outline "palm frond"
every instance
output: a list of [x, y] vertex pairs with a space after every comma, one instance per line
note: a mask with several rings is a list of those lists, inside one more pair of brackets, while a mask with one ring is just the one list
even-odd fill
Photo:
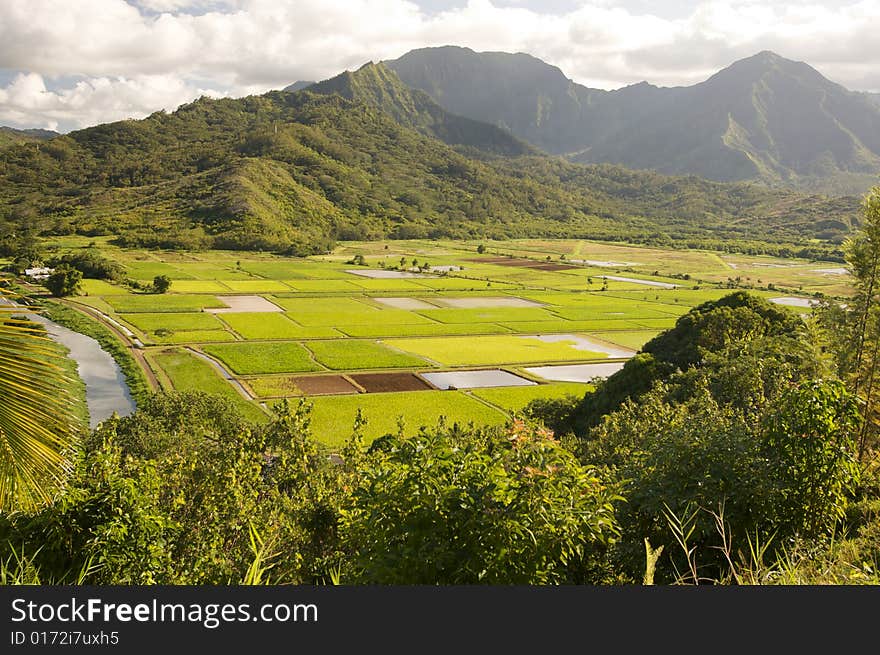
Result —
[[45, 332], [41, 326], [20, 316], [22, 308], [0, 305], [0, 509], [8, 511], [13, 509], [28, 510], [46, 502], [54, 491], [65, 479], [71, 466], [71, 455], [81, 427], [76, 414], [75, 382], [64, 365], [65, 353]]

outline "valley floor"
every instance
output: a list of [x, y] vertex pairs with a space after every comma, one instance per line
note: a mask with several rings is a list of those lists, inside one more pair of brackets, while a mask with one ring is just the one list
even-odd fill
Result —
[[[449, 422], [502, 423], [533, 399], [584, 394], [595, 376], [605, 377], [660, 331], [670, 327], [691, 307], [728, 293], [731, 286], [752, 287], [769, 299], [846, 292], [846, 272], [829, 263], [614, 245], [574, 240], [530, 240], [486, 243], [421, 241], [351, 242], [322, 257], [298, 258], [230, 251], [191, 252], [120, 249], [97, 239], [101, 253], [121, 264], [130, 278], [147, 283], [160, 274], [173, 280], [167, 294], [134, 293], [122, 286], [98, 280], [84, 280], [82, 295], [70, 299], [74, 305], [90, 310], [142, 348], [150, 379], [165, 389], [212, 391], [223, 395], [252, 418], [265, 419], [272, 404], [284, 398], [305, 398], [313, 404], [312, 432], [331, 448], [349, 437], [359, 408], [367, 420], [367, 439], [395, 431], [401, 419], [409, 429], [434, 424], [441, 415]], [[49, 244], [60, 251], [89, 247], [90, 239], [60, 238]]]

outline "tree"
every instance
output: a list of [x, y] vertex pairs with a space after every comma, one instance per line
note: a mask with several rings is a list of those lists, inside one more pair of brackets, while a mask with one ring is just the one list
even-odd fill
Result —
[[64, 355], [39, 324], [19, 318], [12, 318], [9, 310], [0, 309], [0, 509], [7, 511], [14, 509], [30, 509], [48, 500], [57, 486], [65, 480], [71, 465], [71, 449], [78, 439], [81, 426], [75, 412], [75, 399], [71, 390], [76, 387], [63, 365]]
[[356, 582], [387, 584], [547, 584], [596, 582], [602, 578], [603, 553], [618, 535], [613, 506], [617, 493], [595, 470], [583, 466], [546, 431], [517, 421], [506, 430], [490, 429], [482, 430], [441, 427], [410, 438], [391, 434], [374, 445], [342, 517], [343, 548], [349, 553], [346, 575]]
[[171, 278], [165, 275], [159, 275], [154, 277], [153, 284], [153, 289], [155, 293], [161, 294], [166, 293], [170, 289], [172, 282]]
[[877, 369], [880, 362], [880, 264], [880, 187], [875, 187], [865, 196], [862, 207], [863, 221], [857, 234], [844, 243], [844, 251], [848, 269], [852, 276], [855, 295], [844, 304], [827, 301], [820, 306], [820, 322], [830, 333], [829, 344], [834, 352], [840, 376], [847, 381], [848, 387], [863, 403], [863, 418], [858, 439], [859, 458], [864, 458], [868, 449], [873, 446], [880, 428], [880, 416], [878, 398]]
[[61, 297], [73, 295], [79, 293], [83, 276], [82, 272], [67, 265], [60, 265], [43, 283], [53, 296]]

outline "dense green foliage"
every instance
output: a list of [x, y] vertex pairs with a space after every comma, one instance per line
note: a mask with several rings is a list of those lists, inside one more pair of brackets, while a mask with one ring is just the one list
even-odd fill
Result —
[[406, 439], [394, 435], [376, 443], [343, 514], [344, 551], [354, 554], [349, 564], [353, 581], [388, 584], [549, 584], [593, 582], [602, 578], [603, 553], [618, 535], [614, 515], [615, 490], [593, 470], [583, 467], [548, 434], [517, 423], [505, 432], [444, 429]]
[[0, 126], [0, 149], [25, 142], [36, 142], [49, 139], [59, 135], [57, 132], [39, 129], [30, 129], [20, 130], [4, 126]]
[[83, 276], [81, 271], [66, 264], [59, 264], [54, 270], [44, 281], [44, 285], [54, 297], [61, 297], [74, 295], [80, 293]]
[[677, 371], [686, 371], [693, 367], [710, 369], [724, 366], [734, 358], [756, 368], [743, 368], [748, 373], [765, 371], [764, 376], [782, 371], [776, 367], [795, 366], [799, 372], [813, 374], [821, 372], [820, 363], [812, 359], [816, 346], [808, 335], [806, 327], [797, 316], [760, 298], [739, 290], [718, 300], [703, 303], [678, 319], [674, 328], [662, 333], [643, 346], [641, 353], [627, 362], [623, 369], [605, 380], [594, 393], [586, 395], [572, 415], [566, 418], [582, 436], [605, 415], [615, 410], [627, 399], [636, 399], [656, 382], [666, 379]]
[[880, 187], [876, 187], [864, 198], [862, 226], [859, 231], [844, 244], [847, 267], [852, 274], [855, 293], [846, 304], [825, 300], [820, 309], [820, 322], [831, 336], [829, 346], [834, 355], [839, 375], [848, 382], [849, 388], [863, 403], [863, 419], [859, 436], [859, 451], [861, 459], [870, 458], [877, 447], [880, 433], [880, 386], [877, 382], [878, 366], [880, 362], [880, 305], [877, 301], [880, 284]]

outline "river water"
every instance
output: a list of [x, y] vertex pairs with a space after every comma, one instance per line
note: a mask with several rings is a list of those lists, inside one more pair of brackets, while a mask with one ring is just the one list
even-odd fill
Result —
[[[85, 385], [90, 428], [94, 428], [101, 422], [116, 413], [120, 416], [132, 414], [136, 407], [123, 373], [110, 354], [103, 350], [96, 340], [57, 324], [42, 316], [22, 308], [29, 319], [44, 325], [50, 337], [70, 350], [68, 356], [77, 363], [78, 373]], [[0, 304], [15, 304], [6, 299], [0, 296]]]

